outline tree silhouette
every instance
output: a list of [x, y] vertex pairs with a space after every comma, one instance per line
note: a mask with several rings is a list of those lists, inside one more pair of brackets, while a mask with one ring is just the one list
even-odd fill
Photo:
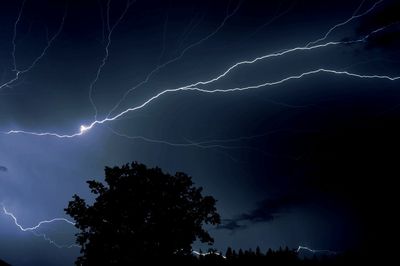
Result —
[[142, 164], [135, 162], [119, 167], [105, 168], [105, 181], [107, 185], [97, 181], [87, 181], [91, 190], [96, 196], [94, 203], [89, 205], [76, 194], [65, 210], [76, 222], [76, 226], [80, 231], [77, 235], [77, 242], [81, 247], [82, 256], [77, 259], [76, 265], [131, 265], [138, 257], [155, 258], [167, 258], [191, 254], [191, 245], [196, 239], [209, 244], [213, 244], [213, 238], [203, 229], [203, 225], [208, 224], [215, 225], [220, 223], [220, 217], [216, 210], [216, 200], [210, 196], [203, 196], [201, 187], [195, 188], [190, 176], [179, 172], [173, 176], [162, 172], [161, 168], [148, 168]]
[[228, 247], [226, 253], [225, 254], [226, 258], [232, 258], [233, 256], [232, 248], [230, 247]]
[[261, 253], [260, 248], [258, 245], [256, 248], [256, 253], [255, 251], [256, 256], [261, 256]]

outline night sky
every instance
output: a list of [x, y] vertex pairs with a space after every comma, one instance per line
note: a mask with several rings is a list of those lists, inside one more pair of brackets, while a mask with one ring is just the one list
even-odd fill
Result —
[[[375, 251], [386, 247], [381, 243], [398, 222], [393, 217], [395, 210], [396, 180], [399, 176], [400, 68], [400, 4], [395, 0], [305, 1], [298, 0], [272, 1], [211, 1], [101, 0], [93, 1], [7, 0], [0, 3], [0, 201], [7, 210], [15, 215], [20, 225], [25, 228], [56, 217], [67, 218], [63, 210], [74, 193], [91, 200], [85, 181], [91, 179], [104, 180], [103, 167], [121, 165], [135, 160], [150, 166], [158, 166], [167, 172], [183, 171], [192, 176], [196, 184], [204, 187], [204, 193], [216, 197], [223, 224], [209, 230], [215, 238], [214, 248], [225, 251], [227, 246], [246, 249], [258, 246], [262, 249], [303, 246], [340, 252], [348, 250]], [[74, 243], [75, 227], [62, 221], [46, 224], [33, 231], [23, 232], [2, 209], [0, 215], [0, 258], [15, 265], [72, 265], [80, 248], [63, 248]], [[206, 248], [196, 243], [193, 248]], [[234, 65], [245, 60], [247, 64]], [[269, 54], [267, 58], [253, 60]]]

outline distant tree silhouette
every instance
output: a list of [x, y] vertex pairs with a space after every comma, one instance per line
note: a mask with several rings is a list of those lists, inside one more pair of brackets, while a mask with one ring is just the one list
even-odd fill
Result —
[[269, 248], [266, 253], [267, 256], [271, 256], [273, 252], [271, 248]]
[[256, 254], [255, 252], [256, 256], [261, 256], [261, 253], [260, 248], [258, 245], [256, 248]]
[[230, 258], [234, 256], [233, 255], [232, 248], [230, 247], [228, 247], [226, 253], [225, 254], [226, 258]]
[[300, 266], [335, 266], [348, 265], [369, 264], [362, 260], [362, 258], [353, 253], [344, 253], [332, 255], [316, 254], [310, 253], [309, 256], [304, 256], [299, 254], [296, 249], [289, 249], [288, 247], [280, 248], [277, 250], [268, 249], [266, 253], [261, 252], [261, 250], [256, 248], [255, 252], [251, 248], [247, 250], [239, 249], [238, 253], [228, 246], [225, 258], [215, 253], [208, 255], [201, 256], [201, 258], [189, 265], [207, 266], [205, 265], [215, 265], [228, 266], [226, 265], [239, 266], [251, 265], [254, 266], [269, 266], [267, 265], [275, 266], [283, 265]]
[[134, 162], [121, 167], [105, 168], [105, 181], [107, 185], [97, 181], [88, 181], [91, 192], [97, 196], [93, 204], [89, 205], [76, 194], [65, 210], [76, 222], [76, 226], [80, 231], [77, 235], [77, 242], [81, 247], [82, 256], [77, 259], [76, 265], [132, 265], [138, 257], [155, 258], [168, 258], [191, 254], [191, 245], [197, 239], [204, 243], [213, 244], [213, 239], [203, 227], [204, 224], [216, 225], [220, 223], [220, 217], [215, 208], [216, 201], [212, 196], [202, 196], [202, 188], [195, 187], [190, 177], [184, 173], [177, 173], [173, 176], [162, 172], [161, 168], [148, 168], [142, 164]]

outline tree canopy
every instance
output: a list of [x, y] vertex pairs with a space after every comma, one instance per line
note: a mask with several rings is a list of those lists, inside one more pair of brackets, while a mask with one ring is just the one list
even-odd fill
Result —
[[204, 243], [213, 244], [213, 237], [202, 227], [206, 224], [215, 225], [220, 223], [220, 217], [215, 207], [216, 201], [212, 196], [202, 196], [202, 187], [195, 187], [189, 175], [179, 172], [174, 175], [166, 174], [159, 168], [148, 168], [142, 164], [134, 162], [121, 167], [105, 168], [105, 179], [106, 185], [97, 181], [87, 181], [92, 193], [96, 195], [94, 203], [90, 206], [79, 195], [74, 195], [65, 210], [76, 222], [76, 226], [79, 230], [76, 241], [81, 247], [82, 256], [77, 259], [76, 265], [126, 265], [130, 264], [138, 257], [170, 257], [176, 255], [187, 255], [191, 253], [191, 245], [197, 239]]

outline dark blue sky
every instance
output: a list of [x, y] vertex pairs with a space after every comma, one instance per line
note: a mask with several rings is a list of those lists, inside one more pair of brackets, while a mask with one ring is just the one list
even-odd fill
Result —
[[[0, 202], [17, 217], [23, 227], [33, 226], [42, 220], [66, 216], [63, 210], [74, 193], [90, 198], [85, 181], [94, 178], [102, 181], [104, 166], [120, 165], [134, 160], [172, 172], [183, 171], [193, 176], [194, 181], [217, 199], [223, 223], [219, 228], [210, 229], [215, 238], [215, 248], [225, 250], [227, 246], [246, 248], [267, 248], [307, 246], [311, 248], [337, 250], [364, 249], [379, 242], [381, 233], [389, 232], [395, 222], [389, 217], [394, 207], [394, 177], [398, 176], [397, 159], [400, 103], [399, 76], [400, 8], [396, 1], [294, 1], [133, 1], [127, 10], [125, 0], [71, 1], [28, 0], [23, 2], [7, 0], [0, 5]], [[30, 232], [21, 232], [10, 216], [0, 212], [0, 258], [16, 265], [72, 265], [80, 249], [60, 249]], [[54, 135], [72, 135], [80, 132], [80, 127], [120, 114], [126, 109], [139, 106], [158, 93], [218, 77], [236, 63], [308, 44], [323, 37], [335, 25], [340, 25], [320, 42], [325, 47], [297, 50], [236, 67], [215, 82], [190, 88], [224, 91], [212, 93], [183, 90], [162, 95], [142, 108], [127, 113], [114, 120], [99, 124], [73, 138], [60, 138]], [[74, 227], [62, 221], [45, 225], [33, 233], [46, 235], [61, 245], [73, 244]], [[239, 91], [227, 92], [231, 88], [243, 88], [276, 81], [282, 82]], [[325, 72], [309, 73], [319, 69], [343, 71], [339, 74]], [[350, 76], [348, 72], [366, 76]], [[20, 130], [31, 134], [16, 133]]]

